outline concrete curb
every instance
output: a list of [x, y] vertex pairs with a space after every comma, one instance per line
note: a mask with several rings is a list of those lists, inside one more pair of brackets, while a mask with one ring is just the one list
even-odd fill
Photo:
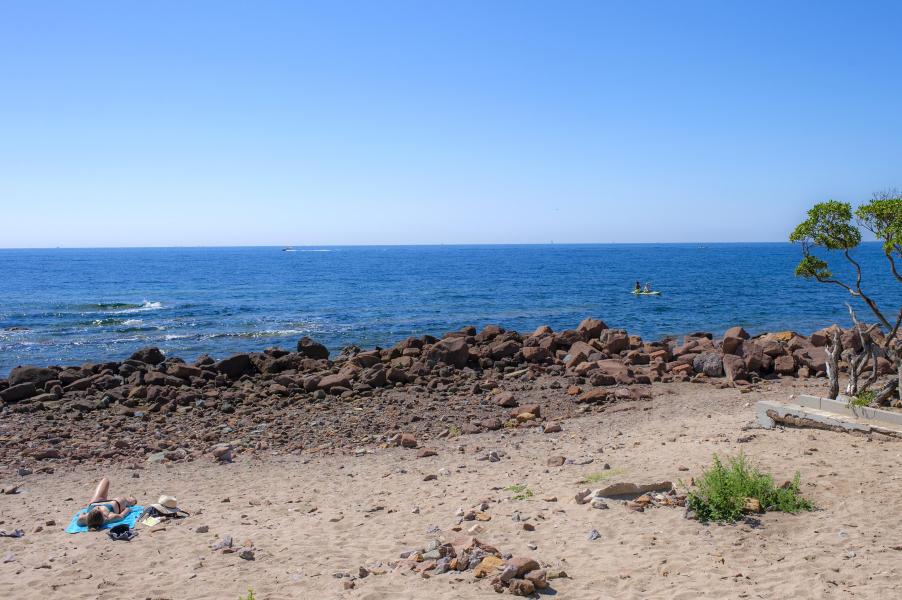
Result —
[[881, 410], [862, 407], [848, 407], [845, 401], [806, 396], [791, 396], [792, 404], [773, 401], [760, 401], [756, 403], [756, 419], [762, 427], [770, 429], [775, 427], [777, 423], [799, 427], [805, 427], [851, 433], [878, 433], [902, 438], [902, 415]]

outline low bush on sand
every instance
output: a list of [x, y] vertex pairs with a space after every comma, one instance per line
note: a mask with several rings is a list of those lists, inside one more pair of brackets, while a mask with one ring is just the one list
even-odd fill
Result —
[[504, 489], [513, 493], [513, 499], [518, 500], [525, 500], [530, 498], [534, 495], [533, 491], [523, 484], [515, 484], [504, 488]]
[[744, 455], [740, 453], [737, 457], [729, 459], [729, 464], [725, 465], [715, 453], [713, 466], [704, 472], [687, 494], [687, 506], [698, 520], [704, 522], [735, 522], [743, 518], [744, 514], [751, 512], [776, 511], [791, 513], [814, 510], [813, 504], [801, 496], [800, 487], [800, 476], [797, 471], [793, 480], [779, 487], [775, 486], [772, 475], [762, 473], [752, 466]]

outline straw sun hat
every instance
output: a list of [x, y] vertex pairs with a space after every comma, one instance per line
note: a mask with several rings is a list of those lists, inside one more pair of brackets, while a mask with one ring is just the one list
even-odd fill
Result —
[[161, 514], [166, 515], [174, 515], [182, 511], [178, 508], [177, 499], [173, 496], [165, 495], [161, 495], [158, 499], [157, 503], [150, 505]]

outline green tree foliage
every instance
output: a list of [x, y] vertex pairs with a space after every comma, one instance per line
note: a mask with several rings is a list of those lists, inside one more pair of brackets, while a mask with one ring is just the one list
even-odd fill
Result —
[[[902, 306], [898, 311], [898, 316], [885, 312], [862, 288], [863, 273], [860, 265], [850, 252], [862, 242], [862, 229], [869, 231], [880, 241], [891, 271], [898, 282], [902, 283], [902, 279], [896, 261], [902, 259], [902, 193], [895, 190], [888, 190], [874, 195], [871, 201], [853, 210], [851, 204], [834, 200], [816, 204], [808, 211], [806, 220], [799, 224], [791, 234], [790, 241], [801, 245], [803, 256], [795, 270], [797, 276], [839, 286], [864, 302], [878, 320], [878, 325], [867, 328], [859, 325], [851, 305], [849, 309], [866, 349], [851, 361], [848, 393], [854, 395], [867, 389], [877, 378], [876, 364], [877, 356], [871, 345], [873, 329], [882, 328], [882, 349], [887, 358], [894, 362], [899, 376], [877, 395], [879, 403], [887, 400], [895, 387], [899, 389], [900, 401], [902, 399], [902, 343], [898, 335], [902, 317]], [[827, 261], [813, 254], [815, 248], [842, 253], [843, 258], [855, 269], [854, 281], [843, 281], [834, 276]], [[859, 390], [858, 379], [869, 362], [875, 365], [872, 376]]]

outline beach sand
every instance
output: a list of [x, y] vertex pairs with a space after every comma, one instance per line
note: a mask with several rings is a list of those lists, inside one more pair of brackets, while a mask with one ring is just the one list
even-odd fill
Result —
[[[561, 433], [543, 434], [537, 429], [496, 432], [419, 442], [438, 451], [436, 457], [416, 458], [416, 449], [370, 447], [371, 455], [239, 455], [232, 465], [214, 465], [206, 460], [141, 468], [56, 463], [54, 473], [18, 477], [7, 467], [0, 488], [20, 484], [20, 494], [0, 496], [0, 530], [25, 529], [23, 539], [0, 538], [0, 595], [9, 598], [119, 599], [235, 599], [252, 588], [258, 600], [297, 598], [421, 599], [486, 598], [497, 596], [486, 580], [475, 580], [471, 571], [425, 577], [413, 572], [395, 573], [386, 564], [406, 549], [424, 546], [431, 538], [453, 535], [458, 507], [467, 510], [483, 499], [491, 499], [480, 538], [504, 552], [535, 557], [544, 566], [565, 570], [569, 578], [550, 581], [558, 598], [888, 598], [897, 596], [902, 548], [902, 513], [896, 507], [902, 488], [898, 473], [902, 444], [812, 429], [743, 429], [754, 420], [754, 401], [787, 398], [790, 393], [821, 391], [822, 382], [795, 381], [751, 393], [687, 383], [656, 385], [654, 400], [614, 403], [604, 412], [566, 420]], [[603, 473], [607, 482], [687, 479], [711, 463], [712, 454], [733, 455], [741, 451], [780, 482], [801, 472], [803, 492], [819, 510], [797, 515], [767, 513], [756, 524], [706, 525], [684, 518], [683, 508], [653, 508], [639, 514], [614, 501], [606, 511], [574, 503], [584, 476]], [[67, 534], [62, 530], [104, 474], [112, 479], [112, 494], [133, 494], [146, 504], [161, 493], [174, 494], [191, 516], [154, 531], [143, 529], [133, 542], [114, 542], [101, 533]], [[253, 562], [210, 549], [225, 534], [256, 548]], [[380, 563], [387, 572], [355, 580], [355, 589], [345, 590], [337, 572], [357, 576], [360, 566]], [[546, 467], [549, 456], [594, 459], [590, 464]], [[504, 487], [525, 484], [535, 495], [519, 501]], [[475, 460], [492, 449], [503, 454], [498, 463]], [[515, 510], [536, 527], [529, 532], [511, 518]], [[585, 537], [594, 528], [602, 535], [593, 542]]]

